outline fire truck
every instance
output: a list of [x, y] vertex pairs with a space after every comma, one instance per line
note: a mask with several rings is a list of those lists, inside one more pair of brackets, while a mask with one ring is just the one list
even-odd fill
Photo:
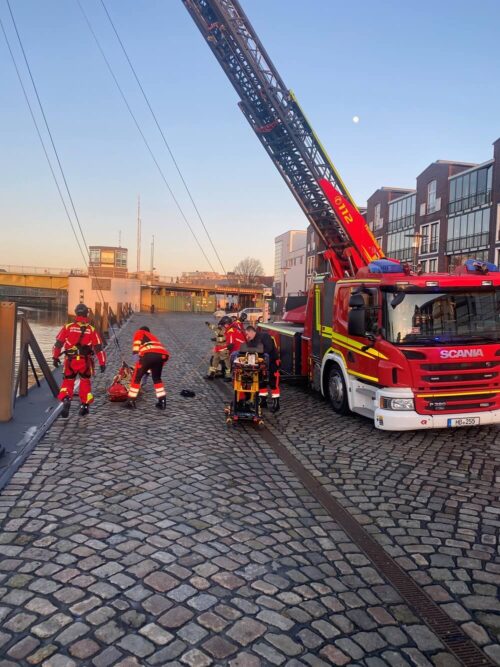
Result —
[[442, 427], [447, 428], [500, 423], [500, 273], [495, 265], [471, 259], [453, 273], [418, 275], [410, 266], [385, 257], [340, 176], [292, 92], [285, 85], [237, 0], [182, 0], [237, 93], [240, 108], [322, 242], [329, 272], [315, 277], [304, 305], [285, 314], [282, 322], [260, 325], [272, 334], [280, 350], [283, 377], [303, 377], [329, 400], [335, 413], [357, 413], [373, 419], [376, 428], [396, 431]]

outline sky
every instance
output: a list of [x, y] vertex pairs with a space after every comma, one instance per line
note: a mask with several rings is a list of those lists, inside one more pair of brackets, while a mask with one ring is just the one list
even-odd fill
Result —
[[[498, 0], [482, 0], [474, 6], [466, 0], [390, 0], [347, 2], [324, 0], [241, 0], [242, 6], [287, 86], [292, 89], [359, 206], [380, 186], [414, 187], [416, 175], [435, 159], [482, 162], [492, 157], [492, 142], [500, 137], [500, 104], [498, 30], [500, 11]], [[183, 173], [227, 271], [247, 255], [261, 260], [267, 275], [273, 272], [274, 237], [290, 229], [306, 229], [307, 221], [237, 106], [238, 97], [180, 0], [104, 0]], [[142, 269], [149, 269], [151, 238], [155, 236], [155, 268], [163, 275], [174, 276], [183, 271], [211, 269], [174, 204], [114, 84], [75, 0], [11, 0], [11, 5], [86, 239], [89, 245], [119, 245], [129, 248], [129, 269], [136, 270], [137, 195], [141, 194], [142, 242]], [[47, 165], [3, 37], [0, 32], [0, 265], [82, 267], [83, 261]], [[171, 187], [216, 271], [219, 265], [142, 98], [105, 15], [100, 0], [80, 0]], [[5, 0], [0, 0], [0, 13], [26, 84], [28, 80]]]

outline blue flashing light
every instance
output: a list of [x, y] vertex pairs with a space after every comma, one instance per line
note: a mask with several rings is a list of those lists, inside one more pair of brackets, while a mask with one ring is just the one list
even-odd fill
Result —
[[466, 271], [473, 273], [479, 273], [484, 274], [492, 272], [498, 272], [499, 270], [497, 266], [493, 263], [481, 260], [473, 259], [468, 259], [465, 263]]
[[368, 268], [371, 273], [388, 273], [399, 274], [404, 273], [401, 263], [385, 259], [378, 259], [380, 260], [375, 260], [369, 263]]

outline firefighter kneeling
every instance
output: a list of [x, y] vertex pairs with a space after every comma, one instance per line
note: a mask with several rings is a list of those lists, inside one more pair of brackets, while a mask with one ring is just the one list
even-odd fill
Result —
[[89, 406], [94, 400], [91, 390], [91, 377], [94, 371], [93, 355], [96, 354], [102, 374], [105, 369], [106, 355], [102, 347], [102, 341], [96, 330], [90, 323], [88, 318], [89, 309], [85, 304], [81, 303], [76, 306], [75, 311], [76, 316], [74, 320], [63, 327], [57, 336], [52, 355], [53, 363], [56, 368], [61, 364], [60, 358], [61, 354], [65, 354], [64, 369], [63, 373], [64, 379], [58, 397], [63, 403], [62, 418], [67, 418], [70, 410], [70, 405], [73, 395], [75, 379], [80, 376], [79, 394], [81, 403], [79, 413], [82, 417], [89, 413]]
[[159, 339], [152, 334], [147, 326], [143, 326], [135, 332], [133, 339], [133, 346], [132, 350], [134, 355], [138, 355], [138, 359], [135, 366], [128, 394], [128, 399], [125, 407], [129, 409], [136, 409], [136, 399], [139, 393], [143, 377], [150, 371], [152, 376], [155, 391], [157, 400], [156, 407], [163, 410], [166, 408], [166, 392], [161, 377], [163, 366], [169, 358], [169, 353], [159, 340]]
[[257, 348], [262, 347], [268, 367], [269, 384], [266, 382], [262, 383], [259, 392], [261, 407], [267, 407], [267, 399], [270, 388], [272, 401], [272, 412], [277, 412], [280, 408], [280, 374], [279, 367], [280, 363], [278, 351], [274, 340], [271, 335], [266, 332], [262, 331], [257, 332], [253, 326], [248, 326], [245, 331], [247, 340], [247, 349]]

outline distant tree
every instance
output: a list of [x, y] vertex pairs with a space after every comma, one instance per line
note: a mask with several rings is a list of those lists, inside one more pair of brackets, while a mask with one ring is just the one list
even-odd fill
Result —
[[234, 269], [234, 272], [241, 281], [247, 284], [255, 284], [258, 280], [259, 277], [264, 275], [263, 267], [260, 260], [248, 257], [246, 257], [237, 264]]

